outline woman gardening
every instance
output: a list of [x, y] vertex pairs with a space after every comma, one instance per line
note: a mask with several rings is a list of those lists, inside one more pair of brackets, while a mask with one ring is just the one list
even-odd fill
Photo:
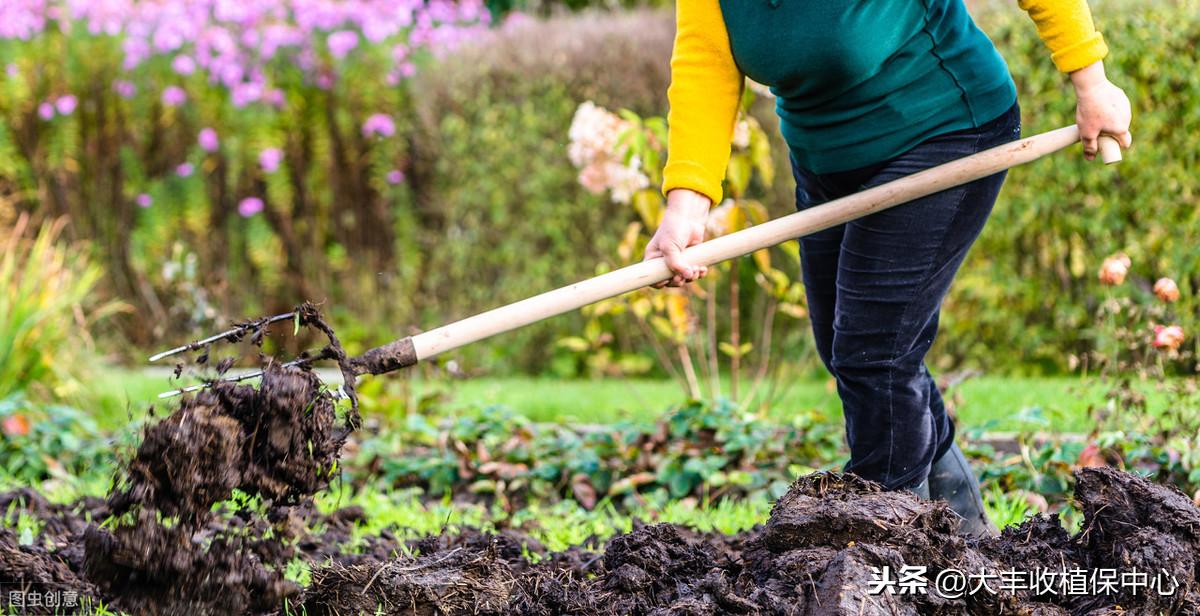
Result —
[[[668, 203], [661, 225], [647, 247], [645, 258], [663, 257], [675, 275], [666, 285], [677, 286], [703, 278], [707, 268], [687, 263], [683, 249], [703, 241], [708, 208], [720, 201], [734, 123], [745, 76], [771, 88], [796, 179], [796, 207], [803, 209], [1017, 139], [1021, 131], [1016, 89], [1004, 60], [958, 0], [677, 0], [677, 30], [671, 68], [668, 158], [663, 187]], [[844, 469], [895, 490], [909, 490], [925, 498], [944, 499], [964, 520], [962, 532], [975, 535], [994, 531], [985, 514], [977, 479], [954, 441], [955, 430], [924, 360], [936, 335], [941, 303], [968, 251], [985, 224], [1005, 177], [1001, 173], [801, 238], [802, 271], [818, 355], [835, 378], [843, 406], [850, 459]], [[1086, 0], [1021, 0], [1058, 70], [1069, 75], [1077, 98], [1077, 119], [1086, 158], [1094, 158], [1102, 132], [1129, 148], [1130, 103], [1123, 91], [1106, 79], [1103, 63], [1108, 48], [1093, 23]]]

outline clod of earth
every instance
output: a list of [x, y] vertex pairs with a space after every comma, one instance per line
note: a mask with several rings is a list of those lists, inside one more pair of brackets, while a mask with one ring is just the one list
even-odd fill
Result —
[[[310, 497], [329, 485], [342, 444], [358, 418], [352, 409], [341, 426], [332, 400], [311, 372], [268, 368], [259, 388], [222, 382], [183, 403], [168, 417], [150, 428], [110, 498], [55, 506], [28, 489], [0, 495], [0, 509], [34, 517], [43, 524], [32, 545], [21, 545], [14, 532], [0, 528], [0, 581], [25, 587], [69, 591], [135, 615], [188, 614], [279, 615], [286, 601], [292, 613], [410, 615], [760, 615], [1059, 614], [1200, 614], [1200, 509], [1179, 491], [1109, 467], [1078, 470], [1075, 498], [1085, 517], [1081, 532], [1070, 536], [1056, 517], [1036, 516], [994, 538], [967, 541], [956, 534], [957, 519], [944, 503], [923, 502], [907, 492], [890, 492], [852, 475], [819, 473], [799, 478], [776, 504], [764, 525], [735, 536], [699, 533], [670, 524], [636, 525], [633, 532], [608, 539], [597, 554], [577, 547], [554, 555], [516, 530], [490, 535], [471, 530], [406, 542], [387, 530], [349, 550], [353, 527], [365, 519], [362, 509], [348, 508], [323, 516], [314, 511]], [[886, 566], [896, 573], [907, 566], [923, 567], [928, 581], [951, 569], [999, 581], [1002, 571], [1133, 570], [1171, 580], [1173, 593], [1123, 589], [1107, 594], [1067, 594], [1058, 589], [983, 590], [964, 596], [943, 597], [932, 589], [914, 594], [875, 592], [876, 571]], [[312, 568], [307, 589], [285, 579], [286, 564], [300, 558]], [[260, 499], [260, 505], [230, 513], [221, 507], [236, 491]]]
[[[700, 533], [669, 524], [639, 525], [630, 533], [610, 538], [597, 555], [575, 550], [556, 556], [514, 530], [491, 536], [471, 530], [404, 543], [387, 534], [373, 539], [357, 554], [341, 554], [363, 512], [354, 508], [320, 516], [301, 504], [273, 509], [268, 519], [241, 522], [253, 537], [266, 527], [327, 528], [317, 536], [302, 530], [286, 533], [296, 550], [283, 550], [269, 540], [236, 544], [218, 538], [183, 548], [182, 531], [147, 520], [130, 526], [128, 536], [65, 520], [104, 514], [105, 504], [54, 509], [35, 499], [0, 496], [48, 523], [37, 545], [48, 541], [57, 548], [17, 546], [12, 532], [0, 532], [0, 576], [70, 588], [138, 614], [277, 614], [284, 597], [308, 614], [468, 614], [577, 615], [756, 614], [1111, 614], [1195, 614], [1200, 608], [1196, 572], [1200, 542], [1200, 510], [1183, 494], [1111, 468], [1079, 470], [1076, 498], [1086, 517], [1082, 531], [1071, 537], [1053, 516], [1036, 516], [994, 538], [968, 542], [954, 534], [954, 518], [943, 504], [919, 501], [907, 493], [890, 493], [852, 476], [822, 473], [799, 478], [762, 526], [736, 536]], [[925, 566], [929, 580], [946, 568], [997, 575], [1004, 570], [1136, 570], [1173, 575], [1178, 588], [1169, 597], [1147, 590], [1096, 595], [1066, 595], [1061, 592], [980, 592], [968, 597], [942, 598], [935, 593], [907, 595], [871, 592], [876, 567], [890, 566], [894, 573], [907, 565]], [[273, 575], [273, 565], [298, 556], [313, 566], [312, 583], [303, 590]], [[193, 537], [219, 535], [233, 523], [213, 519]], [[71, 556], [81, 545], [88, 551], [83, 564]], [[282, 523], [291, 516], [300, 518], [301, 524]]]

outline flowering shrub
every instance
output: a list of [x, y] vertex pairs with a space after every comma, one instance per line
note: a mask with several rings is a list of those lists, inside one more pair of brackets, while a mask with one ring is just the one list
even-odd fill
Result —
[[[217, 290], [237, 282], [262, 288], [285, 283], [291, 289], [277, 294], [282, 304], [327, 296], [322, 280], [313, 280], [313, 260], [329, 258], [327, 276], [378, 278], [358, 272], [390, 270], [395, 251], [396, 223], [391, 206], [406, 195], [402, 181], [409, 159], [400, 126], [412, 118], [408, 81], [422, 62], [460, 46], [489, 27], [490, 15], [480, 0], [286, 0], [23, 0], [0, 3], [0, 187], [15, 196], [15, 209], [40, 215], [67, 214], [75, 236], [94, 239], [113, 289], [136, 308], [127, 330], [138, 341], [165, 334], [167, 324], [202, 329], [209, 324], [166, 320], [165, 307], [194, 299], [170, 297], [170, 285], [153, 271], [182, 241], [199, 255], [201, 286]], [[244, 295], [215, 293], [235, 315], [274, 307], [241, 303], [275, 293]], [[148, 317], [158, 328], [143, 327]]]
[[[1094, 430], [1078, 461], [1079, 465], [1112, 464], [1145, 472], [1184, 488], [1196, 489], [1200, 484], [1200, 394], [1196, 376], [1171, 367], [1195, 365], [1185, 331], [1176, 321], [1175, 307], [1182, 295], [1173, 278], [1161, 277], [1151, 286], [1130, 284], [1135, 267], [1131, 258], [1122, 253], [1104, 259], [1098, 274], [1108, 291], [1096, 314], [1098, 344], [1086, 358], [1084, 370], [1092, 369], [1109, 386], [1104, 406], [1092, 409]], [[1163, 393], [1164, 409], [1150, 409], [1145, 395], [1146, 389], [1155, 389]]]
[[[742, 339], [743, 278], [737, 260], [710, 268], [707, 282], [664, 291], [642, 290], [586, 309], [590, 322], [583, 335], [561, 339], [559, 345], [585, 355], [591, 372], [620, 374], [647, 370], [651, 362], [638, 354], [619, 351], [617, 322], [631, 319], [648, 342], [661, 366], [680, 380], [690, 398], [701, 398], [700, 374], [706, 378], [712, 398], [720, 395], [722, 357], [727, 365], [732, 398], [738, 399], [738, 380], [742, 372], [742, 362], [756, 347], [756, 343]], [[617, 255], [622, 266], [641, 259], [646, 245], [661, 220], [666, 202], [659, 190], [666, 140], [666, 122], [662, 117], [642, 118], [630, 111], [614, 114], [589, 101], [579, 105], [569, 131], [568, 157], [579, 170], [579, 183], [595, 194], [606, 193], [616, 203], [629, 205], [635, 218], [627, 227]], [[769, 217], [764, 205], [750, 194], [770, 186], [774, 170], [768, 138], [754, 118], [744, 113], [736, 123], [725, 185], [728, 198], [709, 213], [707, 235], [712, 238], [763, 222]], [[800, 285], [772, 264], [770, 249], [754, 252], [754, 276], [765, 299], [759, 315], [761, 324], [754, 392], [758, 389], [769, 367], [771, 333], [777, 311], [799, 319], [805, 316]], [[778, 251], [795, 260], [795, 245]], [[722, 303], [727, 319], [718, 323], [718, 303]], [[718, 291], [727, 291], [727, 301], [718, 300]], [[748, 107], [754, 96], [748, 93], [743, 108]]]

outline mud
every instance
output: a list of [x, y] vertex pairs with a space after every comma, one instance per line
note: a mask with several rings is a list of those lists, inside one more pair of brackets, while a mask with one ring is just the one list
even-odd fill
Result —
[[[69, 507], [52, 506], [30, 492], [0, 495], [0, 501], [45, 521], [44, 538], [55, 547], [18, 546], [12, 532], [0, 530], [0, 575], [90, 595], [136, 614], [279, 614], [285, 599], [295, 613], [324, 614], [712, 615], [719, 614], [837, 615], [842, 614], [1200, 614], [1197, 566], [1200, 549], [1200, 510], [1183, 493], [1113, 469], [1093, 468], [1078, 471], [1076, 501], [1086, 517], [1081, 532], [1071, 536], [1053, 516], [1036, 516], [996, 537], [971, 542], [956, 535], [957, 518], [943, 504], [920, 501], [906, 493], [890, 493], [852, 476], [821, 473], [798, 479], [762, 526], [736, 536], [702, 533], [669, 524], [641, 525], [596, 547], [552, 554], [526, 534], [509, 529], [494, 535], [471, 530], [405, 542], [388, 532], [368, 539], [355, 554], [342, 553], [354, 527], [366, 520], [363, 510], [351, 506], [322, 517], [303, 504], [272, 507], [262, 516], [211, 517], [205, 525], [162, 524], [149, 507], [137, 510], [136, 519], [112, 532], [80, 521], [88, 515], [103, 515], [108, 504], [91, 502]], [[1037, 570], [1135, 570], [1172, 576], [1176, 590], [1167, 596], [1149, 590], [1075, 594], [1002, 588], [998, 581], [1005, 570]], [[904, 566], [923, 566], [930, 585], [925, 593], [905, 594], [872, 591], [878, 569], [889, 566], [895, 578]], [[991, 588], [966, 596], [941, 596], [931, 584], [939, 573], [951, 569], [989, 576]], [[274, 565], [296, 557], [312, 565], [311, 583], [304, 589], [282, 579]], [[81, 561], [69, 556], [76, 549], [87, 556]], [[319, 535], [307, 534], [313, 526], [326, 529]]]
[[[287, 508], [300, 504], [327, 485], [335, 474], [337, 457], [350, 429], [339, 424], [333, 401], [314, 375], [299, 369], [267, 368], [259, 387], [222, 382], [185, 401], [166, 419], [148, 428], [122, 482], [107, 501], [111, 525], [91, 525], [81, 534], [84, 550], [83, 574], [118, 608], [139, 614], [267, 612], [298, 596], [301, 588], [283, 578], [286, 564], [294, 555]], [[233, 498], [236, 490], [270, 505], [269, 516], [227, 516], [213, 506]], [[272, 524], [272, 516], [284, 524]]]
[[[314, 575], [304, 604], [310, 614], [343, 614], [373, 606], [385, 614], [707, 614], [782, 614], [786, 615], [859, 614], [1197, 614], [1196, 558], [1200, 511], [1182, 494], [1110, 468], [1080, 470], [1077, 497], [1086, 517], [1084, 528], [1073, 537], [1053, 517], [1039, 516], [996, 537], [972, 542], [957, 536], [957, 518], [943, 504], [920, 501], [908, 494], [882, 492], [878, 486], [851, 476], [818, 474], [799, 479], [778, 503], [764, 526], [735, 537], [703, 534], [666, 524], [644, 526], [610, 540], [592, 566], [582, 567], [575, 561], [546, 558], [535, 564], [504, 546], [511, 538], [496, 537], [480, 546], [478, 535], [459, 542], [442, 538], [422, 540], [418, 556], [324, 568]], [[1039, 567], [1047, 571], [1114, 569], [1122, 571], [1170, 572], [1179, 586], [1171, 597], [1148, 591], [1071, 595], [1003, 588], [1003, 571], [1034, 571]], [[926, 593], [899, 594], [872, 592], [878, 569], [889, 566], [894, 578], [904, 566], [924, 566], [930, 584]], [[988, 580], [988, 588], [966, 596], [942, 596], [931, 583], [939, 574], [952, 569]], [[1169, 516], [1169, 523], [1156, 523], [1157, 516]]]
[[[884, 492], [879, 486], [850, 475], [819, 473], [797, 479], [760, 527], [735, 536], [702, 533], [667, 524], [637, 525], [630, 533], [552, 554], [523, 532], [507, 528], [494, 535], [471, 530], [405, 541], [397, 528], [349, 545], [367, 514], [353, 506], [322, 516], [310, 502], [335, 477], [339, 451], [359, 419], [353, 404], [341, 421], [332, 397], [309, 371], [268, 366], [259, 387], [222, 382], [182, 402], [168, 417], [150, 427], [109, 497], [55, 506], [30, 489], [0, 494], [0, 513], [34, 517], [42, 527], [28, 546], [8, 528], [0, 528], [0, 588], [69, 592], [131, 614], [276, 615], [300, 613], [312, 615], [681, 615], [754, 614], [768, 615], [1133, 614], [1200, 614], [1200, 508], [1179, 491], [1107, 467], [1078, 470], [1075, 500], [1084, 516], [1083, 528], [1072, 536], [1055, 517], [1038, 516], [993, 538], [966, 540], [957, 534], [959, 519], [942, 503], [923, 502], [908, 493]], [[1169, 585], [1171, 591], [1122, 583], [1099, 592], [1094, 584], [1075, 593], [1053, 584], [1004, 586], [1005, 571], [1065, 575], [1068, 571], [1140, 573]], [[331, 343], [317, 355], [339, 361], [352, 399], [354, 367], [314, 307], [300, 307], [301, 321], [322, 330]], [[311, 581], [305, 589], [285, 577], [286, 566], [297, 559], [311, 567]], [[935, 581], [957, 571], [975, 591], [940, 593]], [[908, 567], [920, 567], [909, 592], [879, 582], [883, 569], [894, 583]], [[264, 323], [255, 321], [234, 337], [261, 341]], [[7, 592], [0, 599], [12, 613], [54, 613], [54, 609], [11, 607]]]

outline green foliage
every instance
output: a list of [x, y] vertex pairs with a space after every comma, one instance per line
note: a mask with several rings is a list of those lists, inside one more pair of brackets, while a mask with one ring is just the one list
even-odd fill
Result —
[[[583, 191], [566, 156], [566, 136], [578, 102], [592, 99], [644, 111], [661, 109], [665, 102], [667, 67], [653, 60], [669, 54], [671, 39], [669, 14], [641, 13], [566, 17], [523, 24], [499, 34], [485, 45], [453, 56], [419, 82], [421, 129], [415, 150], [413, 186], [417, 194], [418, 230], [405, 250], [412, 268], [421, 273], [410, 298], [419, 308], [417, 323], [433, 326], [591, 276], [618, 245], [623, 209]], [[485, 347], [462, 351], [474, 366], [503, 370], [511, 363], [530, 370], [545, 370], [555, 357], [546, 351], [563, 332], [579, 332], [581, 317], [571, 315], [509, 335]]]
[[[1200, 39], [1200, 4], [1193, 0], [1171, 0], [1157, 3], [1107, 2], [1097, 4], [1094, 15], [1112, 50], [1104, 62], [1110, 79], [1128, 92], [1134, 108], [1134, 146], [1121, 164], [1111, 167], [1084, 160], [1075, 149], [1011, 171], [989, 224], [970, 257], [947, 302], [936, 354], [943, 365], [966, 363], [1001, 369], [1054, 372], [1069, 367], [1071, 354], [1079, 358], [1096, 343], [1091, 326], [1094, 308], [1103, 296], [1096, 274], [1102, 258], [1119, 250], [1128, 253], [1135, 263], [1130, 282], [1147, 290], [1157, 275], [1175, 276], [1186, 297], [1177, 308], [1186, 332], [1200, 329], [1200, 256], [1192, 231], [1200, 225], [1200, 177], [1195, 173], [1200, 157], [1191, 137], [1200, 130], [1200, 58], [1193, 52]], [[979, 20], [1008, 62], [1020, 92], [1026, 136], [1073, 123], [1075, 101], [1065, 77], [1056, 72], [1025, 13], [1007, 7], [982, 14]]]
[[392, 485], [420, 487], [433, 496], [467, 493], [490, 496], [508, 512], [529, 498], [572, 498], [589, 509], [610, 501], [625, 507], [647, 501], [660, 504], [690, 496], [708, 500], [758, 493], [779, 494], [797, 473], [826, 464], [840, 448], [840, 429], [826, 421], [799, 416], [792, 425], [773, 424], [723, 401], [712, 404], [694, 402], [672, 409], [656, 424], [626, 422], [606, 427], [575, 430], [534, 424], [504, 408], [492, 407], [442, 420], [415, 413], [409, 415], [405, 425], [389, 429], [390, 437], [364, 442], [351, 468], [370, 469]]
[[0, 463], [4, 476], [22, 483], [35, 484], [51, 478], [73, 483], [76, 477], [103, 474], [112, 464], [112, 450], [98, 430], [92, 418], [78, 409], [61, 404], [31, 405], [21, 395], [15, 394], [0, 400], [0, 421], [4, 428], [0, 441]]
[[82, 250], [64, 245], [59, 239], [62, 224], [45, 224], [31, 242], [22, 236], [28, 221], [23, 217], [7, 235], [0, 235], [0, 343], [0, 400], [24, 391], [41, 399], [77, 393], [80, 387], [79, 377], [86, 359], [86, 348], [88, 320], [102, 317], [113, 309], [112, 303], [93, 311], [88, 305], [89, 296], [102, 274]]

